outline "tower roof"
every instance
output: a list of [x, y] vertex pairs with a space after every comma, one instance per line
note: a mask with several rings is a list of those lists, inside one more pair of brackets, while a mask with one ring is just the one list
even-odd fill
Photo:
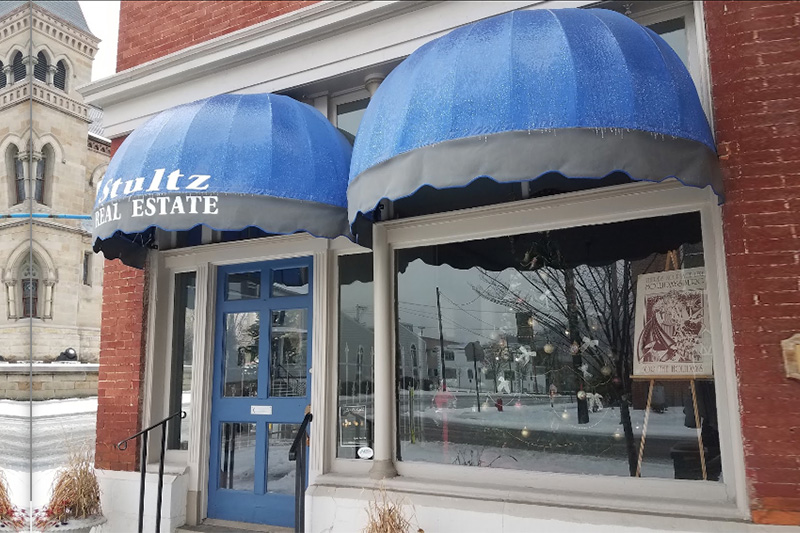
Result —
[[[34, 0], [34, 4], [75, 27], [80, 30], [87, 33], [92, 34], [87, 24], [84, 16], [78, 2], [74, 0]], [[0, 1], [0, 17], [12, 12], [29, 3], [25, 0]]]

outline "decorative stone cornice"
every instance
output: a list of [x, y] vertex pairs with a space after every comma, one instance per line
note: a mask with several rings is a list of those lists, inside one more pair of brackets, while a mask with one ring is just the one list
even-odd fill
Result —
[[79, 29], [57, 17], [35, 4], [33, 4], [34, 9], [33, 26], [34, 31], [41, 33], [55, 40], [85, 56], [90, 58], [94, 58], [100, 40], [94, 36], [84, 31]]
[[[34, 80], [32, 91], [34, 101], [54, 108], [81, 119], [87, 122], [92, 122], [88, 115], [88, 106], [78, 101], [68, 97], [63, 91], [52, 89], [44, 83], [38, 80]], [[2, 97], [0, 97], [0, 106], [2, 106]]]

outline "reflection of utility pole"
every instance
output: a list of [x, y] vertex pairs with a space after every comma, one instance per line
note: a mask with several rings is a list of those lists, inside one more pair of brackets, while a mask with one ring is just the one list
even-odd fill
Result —
[[440, 291], [438, 287], [436, 289], [436, 295], [437, 309], [440, 339], [440, 355], [441, 359], [442, 379], [442, 392], [447, 390], [446, 380], [445, 363], [445, 358], [443, 338], [442, 318], [441, 314], [440, 299]]
[[[577, 291], [575, 285], [575, 274], [573, 268], [567, 268], [564, 270], [565, 282], [565, 293], [567, 300], [567, 315], [569, 331], [569, 338], [574, 348], [578, 348], [580, 340], [579, 333]], [[589, 424], [588, 400], [587, 402], [585, 395], [582, 399], [579, 394], [583, 389], [582, 357], [579, 349], [572, 353], [573, 370], [575, 375], [578, 424]]]

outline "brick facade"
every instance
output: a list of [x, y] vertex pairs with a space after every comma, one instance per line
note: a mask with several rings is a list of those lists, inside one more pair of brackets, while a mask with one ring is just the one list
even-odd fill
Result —
[[753, 520], [760, 523], [800, 524], [800, 405], [797, 401], [800, 383], [786, 379], [779, 342], [800, 331], [800, 123], [800, 2], [705, 2], [705, 7], [717, 141], [725, 174], [726, 202], [723, 209], [725, 241], [747, 477]]
[[121, 71], [226, 34], [316, 3], [312, 1], [260, 1], [254, 0], [240, 1], [209, 0], [196, 2], [174, 2], [152, 1], [121, 2], [119, 41], [117, 55], [117, 71]]
[[[117, 260], [105, 261], [104, 275], [101, 336], [100, 344], [101, 356], [98, 380], [98, 408], [95, 464], [97, 468], [121, 471], [130, 471], [138, 468], [138, 446], [132, 443], [125, 452], [116, 451], [115, 444], [141, 429], [142, 405], [142, 382], [145, 363], [145, 331], [147, 303], [146, 271], [127, 267]], [[115, 139], [112, 143], [113, 154], [124, 139]]]
[[[723, 211], [724, 231], [748, 489], [754, 522], [800, 525], [800, 383], [786, 379], [779, 342], [800, 330], [800, 77], [800, 2], [704, 2], [716, 135], [725, 176], [726, 200]], [[132, 470], [136, 464], [136, 451], [116, 452], [112, 444], [139, 429], [142, 373], [144, 368], [145, 273], [106, 261], [105, 275], [97, 437], [97, 467], [118, 470]], [[312, 2], [121, 2], [118, 70], [123, 70], [187, 47], [300, 8]]]

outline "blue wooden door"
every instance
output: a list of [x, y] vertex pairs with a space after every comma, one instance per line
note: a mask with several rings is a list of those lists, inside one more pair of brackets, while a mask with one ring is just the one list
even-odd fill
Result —
[[295, 464], [288, 461], [288, 450], [310, 402], [310, 380], [312, 325], [312, 258], [301, 258], [219, 267], [218, 272], [212, 405], [208, 517], [212, 518], [293, 527]]

